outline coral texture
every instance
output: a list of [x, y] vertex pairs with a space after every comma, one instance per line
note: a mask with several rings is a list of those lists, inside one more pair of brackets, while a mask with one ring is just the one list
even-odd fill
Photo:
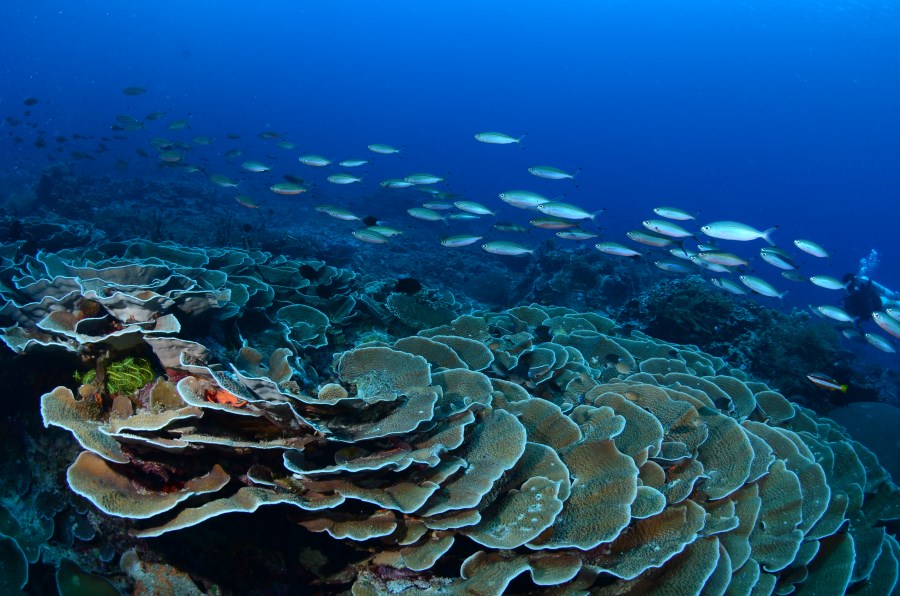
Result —
[[[132, 395], [133, 410], [119, 409], [60, 387], [40, 398], [44, 423], [69, 430], [84, 449], [67, 471], [70, 488], [106, 514], [133, 520], [133, 535], [150, 539], [230, 513], [251, 513], [266, 505], [288, 505], [293, 523], [361, 553], [351, 588], [354, 594], [501, 593], [514, 581], [525, 591], [553, 585], [563, 593], [786, 593], [797, 590], [821, 594], [892, 589], [897, 577], [897, 541], [883, 525], [900, 517], [900, 494], [874, 455], [836, 424], [792, 403], [764, 383], [697, 349], [618, 329], [614, 321], [595, 313], [535, 305], [449, 317], [449, 296], [428, 316], [395, 298], [381, 311], [358, 297], [372, 294], [345, 272], [241, 251], [185, 251], [136, 243], [85, 256], [45, 253], [18, 263], [17, 293], [0, 312], [16, 321], [2, 335], [12, 348], [143, 352], [165, 376]], [[346, 338], [385, 323], [381, 313], [404, 304], [404, 327], [421, 328], [436, 311], [443, 322], [411, 334], [356, 344]], [[85, 300], [100, 307], [85, 316]]]

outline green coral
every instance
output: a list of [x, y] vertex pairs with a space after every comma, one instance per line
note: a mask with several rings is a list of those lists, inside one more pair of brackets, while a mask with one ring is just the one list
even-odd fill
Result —
[[129, 394], [151, 382], [155, 377], [150, 362], [143, 358], [128, 357], [123, 360], [111, 363], [108, 367], [106, 373], [106, 389], [111, 394], [121, 393]]
[[[106, 368], [106, 389], [109, 394], [130, 394], [149, 383], [155, 378], [150, 362], [143, 358], [126, 357], [122, 360], [110, 363]], [[96, 381], [97, 372], [94, 368], [83, 373], [75, 372], [73, 376], [80, 384], [90, 384]]]
[[74, 379], [80, 383], [85, 385], [93, 383], [95, 381], [97, 374], [95, 369], [91, 369], [84, 372], [75, 371], [73, 374]]

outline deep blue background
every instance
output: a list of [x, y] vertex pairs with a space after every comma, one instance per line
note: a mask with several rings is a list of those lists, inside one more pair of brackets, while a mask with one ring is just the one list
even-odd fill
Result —
[[[106, 134], [115, 115], [167, 110], [170, 119], [190, 116], [191, 130], [172, 134], [162, 121], [128, 147], [127, 159], [153, 135], [187, 139], [199, 134], [217, 137], [206, 164], [229, 148], [225, 132], [242, 132], [246, 156], [280, 164], [282, 172], [310, 173], [295, 161], [299, 153], [317, 153], [338, 159], [371, 156], [365, 145], [377, 141], [404, 147], [402, 163], [384, 158], [366, 170], [367, 186], [340, 190], [364, 199], [380, 179], [417, 171], [448, 172], [451, 189], [501, 209], [496, 192], [523, 187], [594, 209], [603, 207], [606, 238], [619, 241], [660, 203], [701, 211], [701, 220], [734, 219], [764, 228], [778, 224], [777, 241], [786, 246], [797, 236], [817, 240], [835, 254], [830, 263], [817, 262], [807, 272], [843, 275], [874, 247], [884, 256], [878, 280], [900, 288], [900, 246], [895, 237], [900, 211], [900, 13], [885, 2], [723, 2], [708, 0], [535, 2], [423, 1], [210, 2], [4, 2], [0, 8], [0, 115], [20, 114], [25, 96], [41, 98], [33, 116], [51, 133]], [[11, 146], [3, 133], [0, 177], [38, 160], [31, 145]], [[539, 180], [524, 170], [537, 163], [582, 170], [576, 184]], [[522, 147], [475, 143], [471, 135], [484, 129], [527, 135]], [[284, 133], [299, 146], [293, 153], [262, 146], [254, 134], [267, 129]], [[807, 296], [763, 264], [759, 271], [803, 304]], [[148, 88], [145, 95], [129, 98], [120, 91], [131, 84]], [[220, 173], [242, 177], [239, 166], [220, 161]], [[812, 301], [829, 302], [835, 295], [813, 288]], [[102, 170], [109, 161], [88, 164]]]

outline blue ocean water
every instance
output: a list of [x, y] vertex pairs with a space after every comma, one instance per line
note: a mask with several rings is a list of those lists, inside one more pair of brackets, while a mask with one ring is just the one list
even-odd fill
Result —
[[[372, 158], [365, 146], [377, 141], [402, 147], [402, 161], [380, 158], [360, 169], [365, 183], [318, 193], [378, 217], [396, 211], [397, 194], [379, 192], [376, 181], [421, 170], [447, 177], [450, 190], [499, 210], [500, 218], [526, 222], [530, 216], [499, 202], [498, 191], [524, 188], [604, 213], [597, 220], [604, 240], [620, 241], [659, 205], [673, 205], [698, 214], [698, 222], [733, 219], [763, 229], [778, 225], [773, 239], [796, 255], [805, 273], [839, 277], [858, 270], [860, 260], [876, 249], [880, 264], [873, 277], [889, 288], [900, 288], [900, 244], [895, 240], [900, 190], [900, 112], [900, 46], [896, 42], [900, 10], [885, 2], [655, 2], [638, 7], [630, 2], [497, 3], [457, 2], [451, 6], [395, 1], [383, 3], [201, 2], [126, 6], [115, 3], [8, 2], [2, 9], [0, 114], [33, 123], [30, 137], [8, 119], [2, 125], [3, 177], [26, 180], [50, 161], [68, 155], [32, 146], [33, 136], [86, 135], [85, 153], [117, 123], [114, 116], [165, 112], [163, 119], [105, 144], [110, 150], [78, 165], [87, 174], [117, 176], [112, 163], [121, 158], [131, 165], [123, 176], [162, 176], [156, 159], [138, 160], [134, 153], [156, 135], [186, 142], [200, 134], [214, 139], [192, 156], [205, 171], [247, 180], [239, 191], [263, 195], [269, 183], [239, 169], [244, 158], [272, 162], [273, 172], [325, 178], [294, 161], [300, 153], [316, 153], [335, 159]], [[784, 292], [787, 307], [836, 302], [833, 293], [787, 281], [757, 259], [752, 268]], [[537, 179], [525, 168], [545, 164], [579, 172], [574, 182]], [[475, 142], [472, 135], [487, 129], [525, 137], [519, 145], [499, 146]], [[790, 244], [796, 238], [812, 239], [828, 249], [831, 259], [809, 258]], [[298, 147], [288, 153], [256, 138], [260, 130], [281, 133]], [[188, 129], [169, 132], [166, 123], [187, 118]], [[238, 146], [245, 151], [239, 159], [223, 160], [226, 150]], [[120, 91], [128, 85], [146, 88], [144, 95], [128, 96]], [[240, 143], [226, 141], [226, 133], [241, 134]], [[285, 209], [269, 197], [262, 205]], [[740, 246], [746, 257], [759, 249]], [[29, 96], [40, 103], [22, 108]]]
[[[900, 261], [900, 247], [894, 238], [900, 175], [898, 146], [900, 83], [897, 9], [884, 2], [654, 2], [638, 6], [630, 2], [497, 3], [457, 2], [450, 6], [397, 1], [383, 3], [204, 2], [127, 5], [116, 3], [10, 2], [2, 8], [0, 113], [17, 115], [26, 96], [42, 99], [32, 110], [41, 127], [58, 134], [107, 132], [115, 114], [166, 111], [170, 118], [189, 117], [192, 132], [221, 138], [225, 132], [283, 131], [305, 151], [344, 157], [367, 156], [366, 145], [377, 141], [404, 147], [404, 169], [450, 172], [453, 190], [497, 204], [497, 191], [521, 187], [559, 195], [588, 209], [607, 208], [601, 224], [610, 239], [637, 225], [655, 205], [671, 204], [700, 213], [703, 219], [735, 219], [764, 229], [778, 224], [777, 242], [808, 236], [835, 255], [822, 273], [846, 274], [874, 247], [883, 257], [879, 280], [900, 287], [894, 263]], [[524, 168], [545, 163], [571, 170], [583, 168], [575, 184], [531, 178]], [[472, 141], [473, 133], [496, 129], [516, 136], [527, 133], [521, 147], [486, 146]], [[5, 169], [27, 166], [40, 153], [28, 144], [13, 148], [4, 140]], [[145, 95], [130, 98], [119, 91], [130, 84], [148, 88]]]

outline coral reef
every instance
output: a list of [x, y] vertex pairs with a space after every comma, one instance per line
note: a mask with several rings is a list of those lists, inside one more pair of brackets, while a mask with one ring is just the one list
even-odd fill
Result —
[[[696, 345], [705, 351], [726, 359], [734, 366], [765, 379], [793, 400], [809, 403], [822, 402], [822, 394], [798, 372], [821, 371], [845, 379], [852, 373], [845, 354], [840, 353], [838, 335], [832, 327], [822, 322], [811, 321], [808, 313], [796, 312], [786, 313], [766, 308], [753, 301], [737, 301], [717, 290], [699, 276], [664, 281], [655, 285], [647, 292], [637, 295], [616, 312], [617, 319], [643, 330], [651, 336], [670, 341]], [[862, 379], [857, 379], [851, 399], [861, 391]], [[828, 396], [834, 400], [840, 396]]]
[[[130, 383], [128, 408], [63, 383], [40, 397], [43, 424], [70, 432], [82, 449], [66, 471], [67, 485], [105, 519], [122, 518], [139, 550], [210, 526], [225, 532], [242, 517], [285, 517], [309, 533], [298, 574], [324, 591], [377, 594], [541, 592], [546, 585], [561, 593], [689, 593], [890, 592], [897, 581], [899, 543], [886, 527], [900, 517], [900, 493], [874, 454], [831, 421], [791, 402], [769, 385], [699, 348], [650, 336], [596, 313], [536, 304], [495, 311], [471, 310], [448, 292], [406, 282], [363, 280], [347, 270], [252, 250], [199, 249], [135, 241], [19, 258], [10, 248], [0, 275], [5, 345], [28, 358], [50, 351], [105, 371], [128, 357], [148, 359], [155, 373]], [[167, 581], [190, 593], [211, 582], [159, 564], [133, 550], [120, 558], [131, 589]], [[15, 548], [7, 540], [11, 586], [24, 581]], [[239, 585], [232, 569], [206, 568], [223, 585]], [[688, 286], [671, 316], [696, 303]], [[707, 323], [699, 319], [691, 328], [701, 335]]]

